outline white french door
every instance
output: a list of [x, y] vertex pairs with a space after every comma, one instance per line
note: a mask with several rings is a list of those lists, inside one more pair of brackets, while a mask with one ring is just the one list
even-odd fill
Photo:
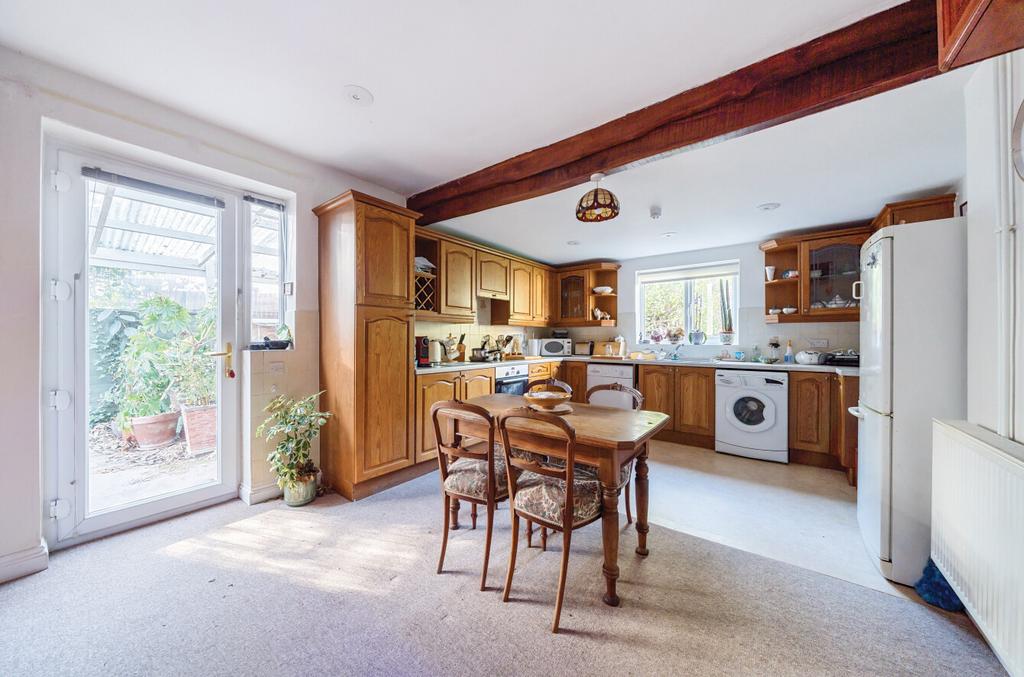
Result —
[[236, 257], [240, 196], [224, 189], [102, 156], [48, 149], [48, 167], [54, 191], [46, 221], [46, 346], [49, 352], [44, 382], [49, 408], [48, 429], [50, 468], [48, 472], [52, 546], [105, 534], [237, 495], [239, 468], [239, 388], [232, 361], [236, 354], [238, 283]]

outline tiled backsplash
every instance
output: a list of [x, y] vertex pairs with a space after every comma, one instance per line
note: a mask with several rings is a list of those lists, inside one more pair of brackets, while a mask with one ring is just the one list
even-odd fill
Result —
[[438, 339], [445, 338], [450, 334], [458, 338], [461, 334], [466, 334], [465, 343], [467, 350], [480, 346], [484, 336], [489, 335], [495, 340], [499, 335], [517, 334], [523, 339], [540, 337], [549, 335], [550, 330], [533, 328], [489, 324], [491, 315], [490, 310], [490, 299], [478, 298], [477, 324], [453, 324], [438, 322], [416, 321], [415, 332], [417, 336], [427, 336], [432, 339]]
[[[763, 309], [758, 307], [741, 307], [739, 311], [738, 342], [727, 349], [731, 351], [741, 350], [750, 353], [755, 344], [763, 354], [767, 351], [767, 344], [770, 337], [777, 336], [780, 340], [784, 352], [787, 340], [792, 340], [794, 352], [806, 349], [826, 350], [859, 349], [859, 322], [832, 322], [777, 324], [764, 323]], [[571, 329], [570, 334], [574, 340], [605, 340], [621, 335], [625, 337], [631, 350], [674, 350], [675, 346], [664, 345], [637, 344], [635, 333], [635, 313], [620, 313], [619, 326], [615, 328], [585, 328]], [[707, 345], [699, 346], [685, 345], [679, 349], [679, 355], [703, 357], [716, 355], [726, 347], [718, 345]], [[826, 339], [829, 345], [824, 348], [813, 347], [809, 342], [813, 339]]]

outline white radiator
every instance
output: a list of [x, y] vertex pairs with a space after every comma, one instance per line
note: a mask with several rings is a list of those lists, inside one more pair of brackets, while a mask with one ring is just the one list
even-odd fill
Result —
[[970, 615], [1011, 675], [1024, 675], [1024, 447], [967, 422], [935, 422], [933, 426], [932, 514], [931, 554], [934, 561], [962, 600]]

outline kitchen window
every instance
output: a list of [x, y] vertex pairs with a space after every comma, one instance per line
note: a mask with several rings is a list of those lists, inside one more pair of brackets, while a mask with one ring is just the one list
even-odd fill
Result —
[[251, 342], [260, 342], [266, 337], [273, 339], [278, 338], [279, 328], [286, 324], [287, 292], [291, 286], [287, 273], [288, 267], [287, 245], [288, 235], [285, 205], [250, 195], [245, 195], [244, 202], [247, 207], [250, 245], [249, 312], [249, 334]]
[[637, 272], [638, 341], [642, 343], [654, 343], [678, 337], [688, 344], [690, 335], [698, 330], [704, 333], [706, 344], [721, 345], [720, 334], [728, 329], [734, 333], [733, 343], [738, 340], [738, 314], [739, 262], [733, 261], [676, 268]]

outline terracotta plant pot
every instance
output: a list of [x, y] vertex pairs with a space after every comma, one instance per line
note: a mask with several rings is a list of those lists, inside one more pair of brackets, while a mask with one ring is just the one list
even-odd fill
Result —
[[182, 411], [185, 435], [189, 451], [193, 455], [204, 453], [215, 450], [217, 442], [217, 404], [192, 407], [188, 406], [182, 406]]
[[136, 417], [131, 419], [132, 436], [138, 445], [139, 449], [146, 450], [160, 448], [170, 444], [177, 438], [177, 427], [180, 416], [179, 410], [150, 416]]
[[312, 475], [304, 480], [300, 480], [295, 483], [294, 488], [287, 484], [284, 486], [283, 493], [284, 502], [289, 506], [296, 507], [310, 503], [316, 496], [317, 486], [316, 475]]

